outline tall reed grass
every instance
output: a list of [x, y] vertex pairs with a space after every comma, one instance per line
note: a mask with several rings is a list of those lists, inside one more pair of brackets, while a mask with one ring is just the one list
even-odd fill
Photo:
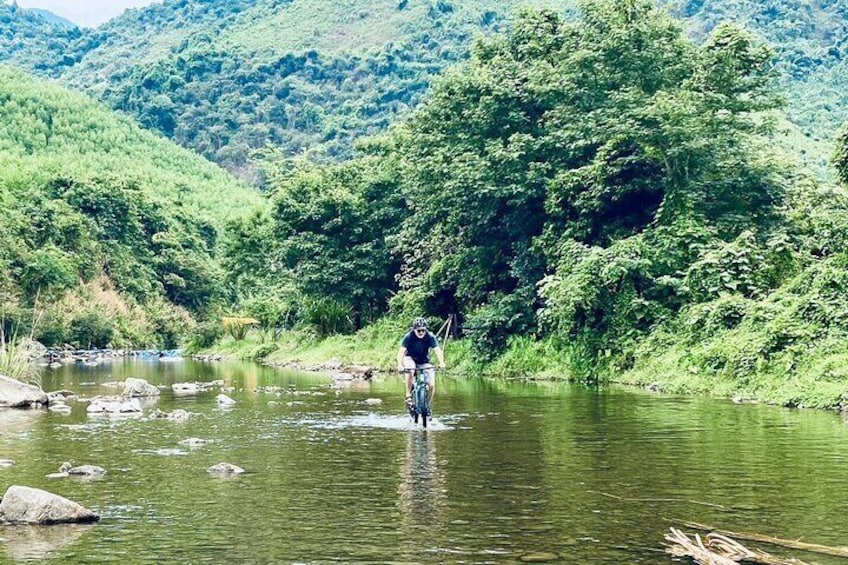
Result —
[[0, 375], [8, 377], [41, 388], [41, 375], [32, 361], [44, 354], [44, 347], [39, 343], [31, 339], [16, 340], [11, 338], [7, 339], [4, 332], [0, 328]]

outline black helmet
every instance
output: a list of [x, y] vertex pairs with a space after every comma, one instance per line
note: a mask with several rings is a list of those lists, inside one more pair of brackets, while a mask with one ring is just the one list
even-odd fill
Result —
[[427, 327], [427, 322], [425, 318], [419, 317], [414, 320], [412, 324], [412, 328], [413, 330], [418, 329], [426, 329]]

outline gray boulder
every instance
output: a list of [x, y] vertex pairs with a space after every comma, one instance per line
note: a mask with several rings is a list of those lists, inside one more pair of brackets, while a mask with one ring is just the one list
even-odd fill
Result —
[[57, 403], [63, 403], [69, 400], [75, 400], [77, 396], [74, 392], [66, 390], [60, 390], [47, 393], [48, 400], [50, 405]]
[[0, 375], [0, 408], [8, 407], [15, 408], [28, 408], [46, 405], [48, 401], [46, 393], [38, 387], [24, 383], [8, 377]]
[[136, 397], [160, 396], [160, 390], [156, 386], [152, 385], [143, 379], [129, 378], [124, 381], [124, 388], [122, 396], [131, 398]]
[[67, 523], [86, 523], [98, 521], [100, 517], [95, 513], [72, 501], [60, 496], [38, 489], [14, 485], [9, 487], [0, 502], [0, 524], [14, 525], [21, 524], [44, 525]]
[[226, 462], [222, 462], [211, 467], [207, 469], [207, 472], [214, 475], [223, 476], [235, 475], [245, 473], [244, 469], [235, 465]]
[[216, 397], [216, 401], [219, 406], [226, 407], [234, 406], [237, 402], [225, 394], [220, 394]]
[[72, 475], [90, 477], [101, 477], [106, 474], [106, 470], [101, 467], [93, 465], [82, 465], [73, 467], [67, 470], [68, 475]]
[[120, 397], [94, 397], [87, 408], [87, 413], [92, 414], [102, 413], [117, 414], [141, 414], [142, 408], [137, 398], [132, 398], [129, 400], [125, 400]]

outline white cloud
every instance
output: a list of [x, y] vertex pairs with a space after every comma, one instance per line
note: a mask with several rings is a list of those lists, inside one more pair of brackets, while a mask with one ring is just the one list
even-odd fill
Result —
[[18, 5], [27, 8], [39, 8], [48, 10], [78, 25], [88, 27], [95, 27], [117, 16], [129, 8], [146, 6], [158, 0], [18, 0]]

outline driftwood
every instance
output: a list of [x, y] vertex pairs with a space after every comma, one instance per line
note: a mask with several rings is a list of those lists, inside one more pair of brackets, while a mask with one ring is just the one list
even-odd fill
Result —
[[702, 524], [689, 522], [682, 522], [685, 526], [699, 530], [716, 532], [734, 538], [760, 542], [783, 547], [809, 552], [848, 558], [848, 547], [842, 546], [835, 547], [805, 542], [798, 540], [790, 540], [749, 532], [734, 532], [713, 528]]
[[670, 554], [676, 557], [692, 557], [698, 564], [705, 565], [738, 565], [736, 561], [730, 559], [717, 554], [707, 548], [698, 534], [694, 534], [694, 539], [690, 539], [686, 534], [674, 528], [671, 528], [671, 533], [665, 536], [666, 541], [670, 543], [667, 547], [666, 551]]
[[719, 534], [711, 533], [706, 536], [706, 544], [698, 534], [691, 538], [679, 530], [671, 527], [671, 533], [664, 536], [668, 544], [666, 551], [676, 557], [691, 557], [698, 563], [702, 565], [737, 565], [742, 562], [769, 565], [807, 565], [804, 561], [793, 559], [782, 559], [765, 552], [752, 550], [747, 548], [729, 537]]
[[605, 497], [627, 502], [686, 502], [690, 504], [700, 505], [720, 509], [729, 510], [728, 507], [717, 504], [690, 499], [670, 498], [628, 498], [615, 495], [610, 493], [599, 491], [588, 491], [586, 492], [598, 494]]

